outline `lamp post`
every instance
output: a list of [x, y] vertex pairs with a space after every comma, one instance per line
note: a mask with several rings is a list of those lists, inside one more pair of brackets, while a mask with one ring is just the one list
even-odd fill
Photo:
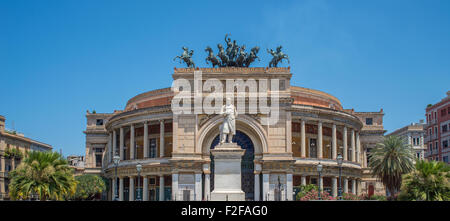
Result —
[[343, 158], [341, 154], [340, 153], [337, 157], [337, 163], [339, 167], [339, 182], [338, 195], [338, 199], [341, 200], [342, 200], [342, 178], [341, 180], [342, 168]]
[[114, 191], [115, 191], [114, 201], [119, 201], [118, 191], [117, 178], [117, 168], [120, 161], [120, 157], [117, 155], [116, 154], [113, 158], [113, 160], [115, 167], [115, 180], [114, 178], [115, 185], [116, 187]]
[[318, 184], [318, 199], [321, 200], [321, 174], [323, 167], [321, 163], [319, 162], [318, 166], [317, 164], [317, 169], [319, 177]]
[[136, 201], [141, 201], [141, 196], [140, 181], [140, 173], [142, 169], [142, 165], [138, 163], [136, 166], [136, 169], [138, 173], [138, 189], [137, 194]]

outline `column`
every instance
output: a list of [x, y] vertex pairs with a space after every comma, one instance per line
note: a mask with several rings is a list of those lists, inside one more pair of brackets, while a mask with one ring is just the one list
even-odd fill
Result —
[[117, 130], [113, 129], [113, 157], [117, 155], [118, 154], [117, 151], [117, 142], [116, 135], [116, 131]]
[[164, 120], [160, 120], [160, 156], [161, 158], [164, 157]]
[[322, 133], [322, 123], [320, 120], [318, 123], [318, 151], [317, 149], [318, 155], [318, 159], [324, 158], [323, 157], [323, 150]]
[[164, 201], [164, 184], [165, 186], [164, 181], [164, 175], [160, 175], [160, 179], [159, 184], [160, 184], [159, 189], [159, 201]]
[[135, 157], [135, 129], [134, 124], [131, 124], [130, 129], [130, 158], [132, 161]]
[[124, 130], [122, 126], [120, 129], [120, 135], [118, 136], [120, 136], [119, 140], [120, 138], [119, 148], [119, 152], [120, 160], [124, 160], [123, 150], [124, 146]]
[[332, 127], [332, 159], [335, 160], [336, 160], [337, 156], [337, 141], [336, 128], [336, 124], [333, 124]]
[[144, 123], [144, 134], [143, 138], [144, 152], [144, 160], [146, 157], [147, 159], [149, 155], [148, 150], [149, 145], [148, 140], [148, 123], [146, 120]]
[[338, 193], [337, 195], [338, 189], [338, 178], [336, 177], [332, 177], [332, 195], [333, 197], [337, 197]]
[[205, 200], [209, 201], [210, 199], [210, 172], [208, 171], [209, 172], [205, 172], [205, 185], [204, 183], [205, 187], [204, 186], [205, 193]]
[[301, 185], [305, 186], [306, 184], [306, 176], [301, 176]]
[[351, 150], [352, 148], [351, 155], [352, 153], [351, 157], [351, 161], [354, 162], [355, 162], [355, 156], [356, 158], [355, 153], [356, 149], [355, 144], [355, 132], [353, 128], [351, 131]]
[[358, 179], [356, 183], [357, 184], [356, 189], [356, 193], [357, 195], [361, 195], [361, 190], [362, 186], [361, 179]]
[[363, 154], [363, 167], [366, 168], [367, 168], [367, 149], [364, 149]]
[[287, 191], [286, 190], [287, 195], [286, 197], [288, 201], [292, 201], [293, 199], [293, 176], [290, 172], [289, 174], [286, 174], [286, 183], [287, 181], [286, 185]]
[[254, 174], [254, 201], [260, 201], [260, 173], [259, 171], [255, 171]]
[[124, 199], [124, 193], [123, 195], [124, 190], [124, 186], [123, 177], [120, 177], [119, 180], [119, 201], [123, 201]]
[[129, 201], [134, 201], [135, 188], [134, 183], [135, 180], [134, 177], [129, 177]]
[[148, 177], [144, 175], [143, 178], [143, 201], [147, 201], [149, 200], [148, 195]]
[[196, 173], [195, 176], [195, 200], [197, 201], [201, 201], [202, 199], [202, 184], [201, 186], [202, 182], [202, 174], [200, 173]]
[[264, 201], [268, 201], [269, 199], [269, 175], [271, 175], [267, 173], [263, 173], [263, 199]]
[[356, 179], [352, 179], [351, 182], [352, 180], [352, 193], [355, 194], [356, 194]]
[[347, 177], [343, 177], [343, 191], [344, 193], [348, 193], [348, 178]]
[[356, 162], [359, 163], [361, 162], [361, 156], [360, 141], [359, 132], [357, 132], [356, 135]]
[[292, 152], [292, 125], [291, 112], [286, 112], [286, 127], [285, 131], [286, 143], [286, 152]]
[[172, 173], [172, 200], [175, 201], [180, 200], [178, 194], [178, 173], [174, 173], [173, 175]]
[[302, 119], [301, 122], [301, 157], [305, 158], [306, 156], [306, 143], [305, 126], [305, 120]]
[[109, 132], [108, 145], [108, 154], [109, 152], [108, 161], [111, 162], [112, 162], [113, 158], [114, 154], [113, 156], [112, 142], [113, 144], [113, 137], [111, 132]]
[[348, 155], [347, 134], [347, 128], [348, 127], [344, 126], [343, 131], [343, 160], [346, 161], [348, 160]]
[[112, 183], [112, 198], [111, 198], [113, 202], [115, 199], [117, 194], [117, 190], [116, 186], [118, 184], [116, 184], [117, 182], [116, 178], [112, 178], [114, 179], [111, 179]]

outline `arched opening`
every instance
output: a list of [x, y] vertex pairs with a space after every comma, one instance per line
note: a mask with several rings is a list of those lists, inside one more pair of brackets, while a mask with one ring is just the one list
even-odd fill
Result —
[[[255, 150], [254, 145], [252, 141], [249, 136], [237, 129], [236, 134], [233, 138], [233, 142], [237, 143], [241, 148], [246, 150], [242, 158], [241, 165], [241, 187], [245, 194], [245, 200], [252, 201], [254, 200], [254, 163], [255, 153], [254, 155]], [[210, 186], [211, 190], [214, 190], [214, 157], [210, 153], [211, 161], [210, 167], [211, 169], [211, 179]], [[214, 139], [209, 149], [213, 149], [219, 142], [219, 134]]]

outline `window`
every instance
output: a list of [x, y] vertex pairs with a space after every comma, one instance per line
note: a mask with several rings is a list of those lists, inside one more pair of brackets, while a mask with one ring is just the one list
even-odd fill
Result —
[[417, 153], [417, 158], [420, 159], [420, 153]]
[[373, 118], [366, 118], [366, 125], [373, 125]]
[[156, 139], [150, 139], [150, 145], [149, 158], [156, 158], [157, 150], [156, 143]]
[[448, 163], [448, 156], [444, 156], [443, 158], [443, 162]]
[[103, 152], [103, 148], [95, 148], [95, 152], [98, 153], [102, 153]]
[[430, 137], [432, 134], [432, 129], [430, 127], [429, 132]]
[[448, 129], [447, 125], [443, 125], [442, 128], [442, 133], [444, 133], [448, 131]]
[[436, 140], [435, 145], [435, 149], [438, 150], [438, 142]]
[[103, 125], [103, 119], [97, 119], [96, 121], [96, 125], [99, 126]]
[[448, 107], [448, 114], [450, 114], [450, 107]]
[[442, 109], [441, 112], [441, 117], [445, 116], [447, 113], [446, 109]]
[[438, 130], [436, 126], [435, 129], [434, 134], [437, 135], [438, 134]]
[[431, 151], [433, 150], [433, 146], [431, 142], [429, 145], [430, 152]]
[[96, 167], [101, 167], [102, 165], [102, 155], [101, 154], [97, 154], [95, 155], [96, 159]]
[[448, 148], [448, 140], [444, 140], [442, 145], [444, 149], [445, 148]]

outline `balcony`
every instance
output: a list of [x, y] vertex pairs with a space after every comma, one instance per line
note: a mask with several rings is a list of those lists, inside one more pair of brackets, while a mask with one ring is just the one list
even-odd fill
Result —
[[437, 135], [435, 134], [431, 134], [433, 135], [429, 135], [425, 136], [424, 142], [427, 143], [432, 141], [436, 139], [437, 139]]
[[432, 120], [427, 122], [427, 126], [430, 126], [436, 124], [436, 119], [432, 119]]

